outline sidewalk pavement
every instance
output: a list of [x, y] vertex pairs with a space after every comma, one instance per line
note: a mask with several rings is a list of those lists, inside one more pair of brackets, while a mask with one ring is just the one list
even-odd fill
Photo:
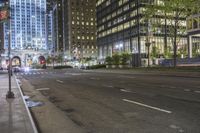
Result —
[[200, 78], [200, 72], [188, 72], [190, 71], [186, 72], [188, 71], [183, 72], [185, 71], [172, 71], [168, 70], [170, 71], [150, 70], [151, 71], [145, 70], [139, 70], [135, 69], [137, 70], [131, 69], [95, 69], [97, 70], [93, 69], [95, 70], [83, 70], [86, 72], [91, 72], [104, 73], [125, 74], [144, 74], [153, 75], [168, 76], [182, 77], [193, 78]]
[[6, 95], [9, 88], [8, 87], [8, 76], [7, 72], [1, 72], [0, 75], [0, 132], [3, 133], [37, 133], [37, 131], [35, 125], [28, 109], [22, 97], [22, 94], [18, 84], [14, 76], [12, 76], [11, 83], [12, 92], [14, 93], [15, 97], [14, 99], [6, 99]]

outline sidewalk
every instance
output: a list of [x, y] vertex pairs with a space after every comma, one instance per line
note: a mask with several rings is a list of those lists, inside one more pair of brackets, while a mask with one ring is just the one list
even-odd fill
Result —
[[139, 75], [143, 74], [148, 75], [146, 74], [151, 75], [169, 76], [181, 77], [194, 78], [200, 78], [200, 72], [191, 72], [187, 71], [189, 72], [185, 71], [186, 72], [182, 71], [172, 71], [168, 70], [170, 71], [150, 70], [151, 71], [147, 70], [142, 70], [138, 69], [140, 70], [134, 69], [95, 69], [97, 70], [93, 69], [95, 70], [83, 70], [86, 72], [91, 72], [104, 73], [125, 74], [141, 74]]
[[7, 72], [1, 72], [0, 75], [0, 132], [3, 133], [37, 133], [37, 131], [33, 122], [32, 118], [28, 109], [25, 105], [24, 101], [23, 100], [21, 92], [14, 76], [12, 76], [12, 82], [11, 80], [12, 90], [13, 94], [14, 92], [15, 98], [13, 99], [6, 99], [6, 95], [8, 90], [8, 76]]

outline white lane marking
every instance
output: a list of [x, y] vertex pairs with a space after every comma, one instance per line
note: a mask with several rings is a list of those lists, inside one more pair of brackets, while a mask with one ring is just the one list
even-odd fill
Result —
[[193, 91], [196, 93], [200, 93], [200, 91]]
[[62, 83], [64, 82], [60, 80], [56, 80], [57, 82]]
[[184, 130], [179, 127], [180, 126], [174, 125], [170, 125], [169, 127], [173, 129], [178, 130], [179, 133], [184, 133]]
[[192, 90], [188, 89], [184, 89], [185, 92], [190, 92]]
[[38, 88], [40, 89], [35, 89], [39, 91], [49, 90], [51, 88]]
[[170, 114], [173, 112], [166, 110], [159, 108], [151, 106], [137, 102], [126, 99], [123, 99], [123, 101], [131, 103], [145, 107], [159, 111], [164, 112]]
[[120, 89], [120, 91], [125, 92], [131, 93], [133, 91], [131, 91], [124, 89]]

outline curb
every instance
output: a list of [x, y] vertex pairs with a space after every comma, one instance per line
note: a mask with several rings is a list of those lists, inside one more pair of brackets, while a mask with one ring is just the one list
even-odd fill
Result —
[[21, 87], [20, 87], [15, 75], [14, 76], [15, 80], [17, 84], [19, 90], [24, 104], [27, 112], [30, 120], [31, 122], [31, 123], [34, 133], [39, 133], [37, 129], [32, 116], [29, 109], [28, 108], [25, 101], [23, 97], [23, 93], [22, 92]]

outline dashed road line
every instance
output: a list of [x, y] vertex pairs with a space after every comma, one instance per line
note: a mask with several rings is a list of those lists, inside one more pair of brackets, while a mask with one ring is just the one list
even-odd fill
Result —
[[130, 100], [126, 99], [122, 99], [123, 101], [134, 104], [148, 108], [162, 112], [170, 114], [173, 112], [171, 111], [165, 110], [160, 108], [151, 106], [141, 103]]
[[60, 80], [56, 80], [57, 82], [62, 83], [64, 82]]
[[193, 91], [196, 93], [200, 93], [200, 91]]
[[132, 93], [132, 91], [124, 89], [120, 89], [120, 91], [130, 93]]
[[188, 89], [184, 89], [185, 92], [190, 92], [192, 90]]
[[35, 89], [39, 91], [50, 90], [50, 88], [38, 88], [40, 89]]

